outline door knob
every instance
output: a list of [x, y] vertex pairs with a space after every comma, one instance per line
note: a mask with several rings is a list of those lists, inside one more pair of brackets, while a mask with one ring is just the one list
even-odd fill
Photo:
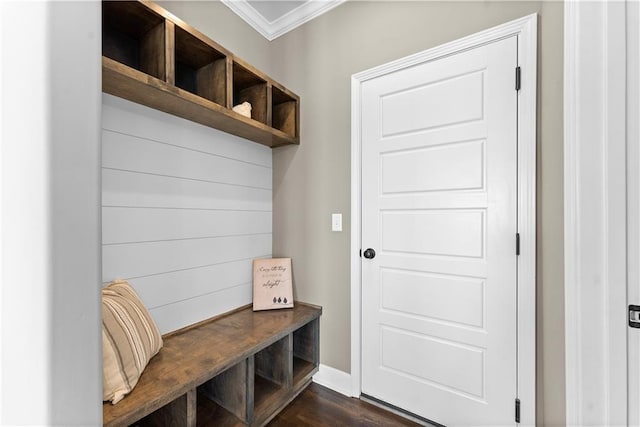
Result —
[[369, 248], [365, 250], [363, 254], [365, 258], [369, 259], [373, 259], [374, 258], [376, 254], [374, 249], [370, 248]]

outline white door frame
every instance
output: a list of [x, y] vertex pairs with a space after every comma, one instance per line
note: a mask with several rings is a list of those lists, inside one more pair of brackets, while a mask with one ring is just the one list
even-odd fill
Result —
[[521, 239], [521, 254], [518, 258], [518, 394], [521, 401], [521, 424], [535, 426], [536, 341], [536, 160], [537, 19], [537, 15], [533, 14], [475, 34], [359, 73], [352, 76], [352, 120], [351, 155], [351, 363], [352, 397], [361, 395], [361, 259], [359, 254], [361, 247], [361, 106], [360, 102], [361, 86], [366, 81], [409, 67], [434, 60], [514, 35], [518, 35], [518, 64], [522, 69], [521, 88], [518, 99], [518, 229]]
[[626, 2], [570, 2], [564, 5], [565, 36], [564, 49], [564, 117], [565, 299], [566, 425], [627, 425], [627, 365], [620, 362], [620, 354], [627, 355], [626, 298], [626, 98]]

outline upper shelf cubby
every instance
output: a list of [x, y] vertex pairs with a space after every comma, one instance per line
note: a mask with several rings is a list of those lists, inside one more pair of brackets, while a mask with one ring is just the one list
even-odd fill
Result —
[[272, 89], [272, 126], [277, 129], [293, 137], [299, 137], [297, 124], [299, 121], [299, 103], [296, 95], [292, 93], [283, 87], [279, 88], [274, 85]]
[[247, 101], [252, 105], [251, 118], [264, 124], [270, 125], [270, 121], [268, 117], [268, 86], [266, 78], [260, 77], [255, 69], [245, 64], [244, 66], [236, 60], [233, 63], [232, 83], [233, 85], [233, 105], [237, 105]]
[[227, 83], [226, 74], [227, 58], [225, 54], [217, 50], [212, 46], [199, 39], [180, 27], [175, 26], [175, 85], [181, 88], [227, 108]]
[[[299, 143], [299, 97], [263, 73], [234, 55], [203, 34], [154, 3], [145, 0], [135, 1], [103, 1], [103, 91], [108, 93], [272, 147]], [[251, 103], [251, 118], [231, 110], [234, 106], [244, 102]]]
[[103, 20], [103, 34], [102, 43], [103, 55], [114, 60], [159, 79], [165, 79], [165, 19], [142, 4], [134, 1], [120, 2], [115, 1], [102, 3]]

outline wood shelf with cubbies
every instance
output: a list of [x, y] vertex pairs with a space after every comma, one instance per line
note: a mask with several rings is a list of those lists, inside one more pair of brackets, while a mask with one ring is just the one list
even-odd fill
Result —
[[108, 402], [103, 403], [103, 422], [105, 426], [156, 426], [160, 425], [185, 426], [208, 425], [221, 426], [264, 426], [309, 385], [319, 366], [319, 319], [322, 308], [296, 301], [294, 308], [253, 312], [250, 306], [245, 307], [174, 333], [164, 336], [164, 346], [145, 369], [136, 387], [121, 401], [114, 405]]
[[[149, 1], [103, 1], [103, 91], [107, 93], [271, 147], [294, 144], [299, 144], [300, 128], [300, 100], [298, 96], [161, 7]], [[233, 111], [231, 107], [248, 101], [252, 106], [251, 119]]]

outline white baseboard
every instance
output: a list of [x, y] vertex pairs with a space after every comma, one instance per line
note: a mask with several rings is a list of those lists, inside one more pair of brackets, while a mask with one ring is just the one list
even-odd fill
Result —
[[359, 397], [357, 396], [352, 396], [351, 390], [352, 388], [352, 382], [351, 375], [326, 365], [320, 364], [318, 373], [313, 376], [313, 382], [349, 397]]

